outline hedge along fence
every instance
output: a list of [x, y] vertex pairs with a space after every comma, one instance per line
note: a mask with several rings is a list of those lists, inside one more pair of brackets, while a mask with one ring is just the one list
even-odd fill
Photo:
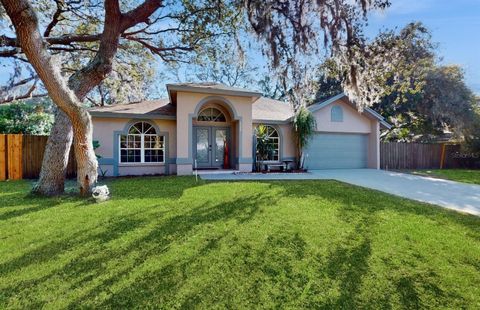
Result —
[[480, 154], [471, 154], [463, 153], [459, 144], [437, 144], [391, 142], [387, 143], [382, 142], [380, 146], [381, 169], [389, 170], [404, 169], [430, 169], [453, 168], [479, 168], [480, 160]]
[[[48, 136], [42, 136], [15, 134], [0, 134], [0, 180], [5, 180], [34, 179], [39, 177], [44, 153], [47, 142]], [[74, 154], [72, 148], [69, 156], [69, 160], [67, 168], [67, 177], [75, 177], [76, 173], [76, 166]]]

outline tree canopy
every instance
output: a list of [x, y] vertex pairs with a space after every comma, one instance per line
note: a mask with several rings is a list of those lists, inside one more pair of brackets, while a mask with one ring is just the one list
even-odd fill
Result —
[[[362, 85], [359, 94], [366, 97], [365, 101], [370, 101], [372, 107], [394, 125], [392, 129], [386, 132], [382, 139], [397, 141], [432, 141], [444, 136], [455, 139], [463, 140], [472, 133], [472, 129], [476, 120], [476, 114], [473, 107], [475, 101], [473, 92], [465, 85], [463, 70], [457, 65], [440, 65], [437, 53], [437, 44], [433, 43], [430, 31], [420, 23], [410, 23], [398, 32], [391, 30], [383, 32], [366, 46], [365, 50], [370, 52], [359, 55], [358, 61], [363, 64], [362, 76], [370, 82]], [[330, 58], [322, 65], [317, 83], [316, 100], [321, 100], [336, 94], [342, 92], [343, 79], [347, 78], [342, 66]], [[370, 92], [375, 95], [369, 97]]]

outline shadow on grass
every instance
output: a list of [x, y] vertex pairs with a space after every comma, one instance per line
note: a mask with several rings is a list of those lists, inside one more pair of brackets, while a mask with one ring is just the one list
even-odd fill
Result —
[[[206, 202], [184, 213], [168, 217], [160, 211], [150, 214], [148, 221], [151, 224], [158, 222], [145, 234], [117, 249], [109, 250], [107, 244], [112, 241], [117, 241], [130, 233], [142, 228], [147, 224], [146, 220], [131, 218], [114, 218], [106, 226], [80, 231], [66, 239], [48, 243], [0, 265], [0, 276], [12, 275], [23, 269], [55, 260], [65, 253], [75, 252], [74, 258], [65, 265], [52, 269], [48, 275], [33, 279], [18, 281], [0, 290], [1, 299], [5, 301], [23, 291], [26, 305], [43, 306], [42, 298], [31, 292], [27, 293], [24, 288], [40, 287], [52, 277], [61, 277], [63, 281], [70, 284], [70, 290], [88, 287], [95, 279], [102, 278], [101, 282], [88, 289], [86, 293], [82, 293], [71, 302], [70, 307], [80, 307], [88, 300], [95, 297], [102, 291], [108, 291], [112, 285], [124, 281], [125, 277], [147, 263], [151, 258], [164, 255], [172, 244], [181, 244], [190, 236], [194, 235], [197, 228], [211, 223], [235, 220], [238, 225], [249, 221], [259, 210], [260, 206], [276, 202], [271, 197], [257, 194], [243, 196], [224, 202], [216, 203]], [[105, 305], [126, 305], [135, 306], [148, 301], [149, 292], [161, 292], [163, 285], [172, 284], [165, 273], [177, 263], [172, 263], [170, 268], [168, 264], [159, 270], [151, 270], [122, 291], [106, 301]], [[215, 248], [224, 235], [210, 239], [196, 255], [203, 256]], [[148, 278], [158, 273], [163, 273], [162, 277], [167, 283], [163, 283], [159, 286], [143, 281], [144, 277]], [[109, 264], [115, 265], [115, 261], [125, 256], [125, 264], [119, 267], [109, 269]], [[134, 251], [138, 254], [133, 261], [127, 260]], [[187, 265], [196, 260], [195, 256], [183, 263]], [[177, 187], [178, 192], [183, 187]]]
[[[37, 291], [49, 284], [52, 278], [58, 278], [68, 284], [68, 291], [63, 290], [58, 293], [68, 294], [67, 302], [70, 309], [91, 305], [109, 308], [151, 307], [152, 303], [183, 308], [191, 308], [215, 300], [216, 279], [207, 277], [210, 282], [178, 294], [187, 283], [198, 275], [191, 271], [198, 262], [213, 255], [222, 247], [230, 232], [230, 220], [236, 227], [249, 223], [267, 207], [275, 207], [280, 199], [312, 196], [342, 203], [336, 215], [340, 221], [354, 229], [329, 249], [315, 272], [310, 274], [298, 267], [311, 252], [298, 227], [279, 232], [267, 231], [264, 242], [253, 248], [239, 240], [228, 240], [229, 250], [233, 257], [224, 264], [240, 268], [253, 279], [248, 292], [237, 293], [254, 301], [271, 298], [273, 306], [279, 308], [301, 299], [313, 277], [324, 277], [338, 283], [338, 295], [321, 305], [326, 308], [339, 308], [350, 309], [360, 307], [363, 279], [371, 272], [369, 262], [372, 256], [372, 228], [377, 224], [379, 211], [386, 210], [424, 216], [441, 224], [450, 221], [469, 227], [475, 237], [479, 235], [478, 219], [392, 197], [388, 195], [332, 181], [260, 182], [264, 187], [255, 192], [248, 192], [223, 198], [199, 197], [193, 206], [183, 208], [181, 198], [188, 189], [210, 183], [195, 183], [192, 178], [160, 178], [156, 189], [156, 178], [152, 178], [148, 185], [128, 179], [111, 182], [114, 197], [119, 199], [170, 198], [173, 213], [160, 208], [143, 217], [140, 213], [127, 218], [113, 217], [105, 225], [83, 230], [67, 238], [45, 244], [1, 265], [0, 276], [8, 276], [47, 262], [53, 262], [63, 255], [74, 253], [73, 258], [65, 264], [53, 268], [43, 275], [32, 279], [15, 281], [0, 290], [0, 305], [12, 298], [22, 298], [25, 307], [42, 307], [47, 303]], [[389, 279], [398, 291], [401, 304], [407, 308], [427, 306], [422, 299], [422, 291], [439, 299], [460, 298], [446, 293], [436, 284], [438, 275], [432, 272], [418, 279], [410, 275]], [[219, 307], [235, 305], [235, 300], [217, 300]], [[389, 297], [385, 297], [381, 308], [390, 308]], [[202, 233], [210, 227], [218, 229], [205, 237]], [[303, 305], [319, 308], [319, 304], [312, 303], [307, 299]], [[113, 249], [109, 244], [116, 242], [122, 245]], [[188, 242], [195, 238], [205, 238], [200, 242]], [[321, 288], [308, 296], [322, 293]], [[123, 239], [129, 235], [136, 235], [133, 239]], [[209, 273], [208, 267], [200, 272]], [[235, 288], [227, 287], [234, 293]]]

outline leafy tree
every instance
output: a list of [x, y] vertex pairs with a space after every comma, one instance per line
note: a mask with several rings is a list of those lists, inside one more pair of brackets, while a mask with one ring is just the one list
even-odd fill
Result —
[[[387, 120], [395, 126], [384, 135], [383, 140], [406, 141], [430, 141], [437, 138], [445, 132], [453, 132], [455, 136], [461, 139], [474, 121], [472, 106], [475, 100], [472, 93], [465, 84], [462, 70], [457, 66], [438, 66], [436, 62], [436, 52], [437, 45], [433, 43], [429, 30], [420, 23], [410, 23], [398, 32], [392, 31], [385, 31], [368, 44], [364, 51], [370, 51], [358, 57], [363, 66], [362, 78], [371, 81], [359, 87], [359, 94], [366, 96], [360, 100], [371, 102], [373, 108], [387, 118]], [[347, 78], [342, 66], [331, 59], [325, 62], [320, 70], [321, 74], [317, 88], [316, 100], [325, 98], [340, 92], [343, 80]], [[373, 89], [375, 94], [369, 96]], [[357, 105], [363, 105], [357, 101]]]
[[[45, 154], [37, 192], [48, 195], [63, 193], [66, 166], [73, 137], [78, 170], [77, 175], [81, 194], [88, 194], [97, 177], [97, 163], [92, 146], [92, 128], [90, 116], [82, 103], [93, 90], [100, 92], [111, 89], [107, 98], [114, 102], [123, 86], [122, 81], [131, 79], [130, 69], [142, 63], [144, 52], [158, 56], [165, 61], [174, 61], [198, 50], [202, 43], [235, 24], [236, 15], [231, 6], [213, 0], [169, 2], [158, 0], [130, 1], [106, 0], [103, 6], [101, 1], [94, 0], [82, 1], [39, 1], [32, 5], [29, 1], [2, 0], [2, 4], [16, 31], [17, 38], [2, 35], [0, 56], [14, 58], [26, 63], [32, 75], [28, 80], [41, 80], [42, 85], [59, 108]], [[23, 70], [16, 66], [11, 86], [19, 84], [13, 81]], [[102, 82], [115, 70], [114, 79], [102, 87]], [[145, 75], [142, 71], [136, 78], [141, 81]], [[67, 83], [62, 74], [71, 74]], [[38, 17], [36, 12], [43, 12]]]
[[169, 71], [175, 78], [179, 82], [192, 82], [205, 81], [221, 83], [233, 87], [244, 87], [248, 88], [254, 86], [255, 76], [258, 70], [258, 67], [252, 65], [251, 61], [238, 44], [224, 39], [217, 42], [211, 45], [207, 44], [202, 48], [203, 52], [195, 54], [186, 64], [176, 62], [168, 64]]
[[0, 106], [0, 133], [20, 134], [45, 135], [49, 135], [53, 122], [53, 113], [50, 112], [51, 106], [47, 103], [43, 102], [35, 103], [30, 103], [22, 101], [16, 101], [6, 105]]
[[269, 98], [277, 100], [282, 100], [282, 101], [286, 100], [286, 93], [285, 91], [279, 83], [274, 79], [273, 79], [269, 76], [265, 76], [264, 78], [258, 81], [258, 85], [260, 86], [260, 91], [262, 92], [263, 96]]

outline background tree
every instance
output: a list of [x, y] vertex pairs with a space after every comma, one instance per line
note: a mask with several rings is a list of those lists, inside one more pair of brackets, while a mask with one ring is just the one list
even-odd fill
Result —
[[[381, 137], [385, 140], [402, 141], [421, 141], [425, 142], [435, 140], [447, 132], [452, 132], [454, 138], [463, 139], [464, 133], [473, 125], [474, 119], [473, 107], [474, 99], [473, 94], [465, 84], [462, 70], [457, 66], [439, 66], [436, 54], [437, 45], [433, 43], [429, 30], [420, 23], [410, 23], [398, 32], [386, 30], [368, 44], [365, 50], [370, 51], [359, 58], [364, 64], [363, 77], [370, 79], [365, 95], [367, 97], [372, 88], [376, 91], [375, 96], [366, 98], [373, 102], [372, 107], [395, 126]], [[321, 73], [317, 87], [316, 100], [325, 99], [342, 91], [342, 79], [346, 78], [341, 66], [330, 58], [321, 67]]]
[[54, 119], [52, 111], [52, 104], [47, 100], [37, 100], [34, 102], [17, 101], [4, 105], [0, 106], [0, 133], [9, 134], [19, 134], [44, 135], [49, 135]]
[[250, 58], [243, 50], [241, 45], [234, 41], [224, 38], [215, 41], [214, 44], [205, 44], [202, 48], [202, 53], [196, 53], [185, 63], [174, 62], [166, 64], [172, 77], [179, 82], [196, 82], [200, 81], [207, 82], [215, 82], [234, 87], [239, 87], [250, 88], [255, 87], [256, 74], [259, 68], [254, 66]]

